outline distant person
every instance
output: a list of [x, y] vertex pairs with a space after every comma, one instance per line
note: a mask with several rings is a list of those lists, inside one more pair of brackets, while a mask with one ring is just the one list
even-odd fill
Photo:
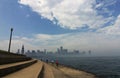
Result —
[[59, 64], [58, 61], [59, 60], [56, 60], [56, 64], [57, 68]]
[[48, 63], [48, 59], [46, 59], [46, 63]]
[[41, 57], [41, 61], [44, 61], [42, 59]]

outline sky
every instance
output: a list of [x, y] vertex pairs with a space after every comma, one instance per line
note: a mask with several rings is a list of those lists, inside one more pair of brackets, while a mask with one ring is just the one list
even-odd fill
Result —
[[17, 50], [22, 48], [20, 47], [24, 44], [26, 52], [29, 48], [29, 50], [42, 50], [46, 49], [49, 51], [54, 51], [61, 46], [65, 48], [69, 49], [69, 51], [76, 49], [82, 51], [86, 51], [90, 50], [95, 53], [97, 54], [116, 55], [120, 55], [120, 4], [120, 0], [69, 0], [0, 0], [0, 49], [3, 50], [7, 50], [8, 48], [9, 38], [10, 32], [10, 28], [14, 28], [12, 40], [11, 51], [16, 52]]

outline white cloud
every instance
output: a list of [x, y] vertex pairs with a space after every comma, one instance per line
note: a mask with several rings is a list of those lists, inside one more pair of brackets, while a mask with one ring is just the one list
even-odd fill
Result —
[[35, 35], [35, 38], [40, 40], [44, 40], [51, 39], [51, 36], [46, 34], [39, 34]]
[[[17, 49], [21, 48], [22, 44], [24, 44], [26, 50], [30, 49], [31, 50], [35, 50], [39, 49], [41, 50], [46, 49], [50, 51], [56, 51], [57, 48], [61, 46], [65, 46], [64, 47], [69, 49], [70, 50], [77, 49], [82, 51], [84, 50], [86, 51], [91, 50], [97, 53], [98, 52], [108, 52], [109, 55], [109, 52], [113, 52], [113, 51], [115, 52], [120, 51], [120, 47], [119, 49], [120, 43], [120, 37], [112, 37], [108, 35], [98, 33], [94, 33], [90, 32], [85, 33], [77, 32], [79, 33], [75, 33], [61, 34], [57, 35], [41, 34], [36, 34], [32, 37], [34, 38], [30, 38], [22, 37], [14, 38], [12, 41], [12, 45], [11, 50], [13, 51], [17, 51]], [[7, 50], [8, 46], [8, 40], [2, 40], [4, 41], [0, 41], [1, 45], [0, 43], [0, 49], [2, 49]]]
[[104, 0], [103, 2], [102, 0], [103, 6], [107, 7], [113, 5], [118, 1], [116, 0]]
[[[17, 52], [17, 50], [22, 48], [22, 45], [25, 45], [25, 50], [31, 49], [29, 50], [35, 49], [39, 48], [38, 47], [32, 44], [32, 39], [30, 38], [24, 37], [14, 36], [12, 40], [11, 47], [11, 51], [13, 52]], [[0, 44], [1, 42], [0, 46], [0, 50], [6, 50], [7, 52], [8, 48], [9, 40], [0, 40]]]
[[[52, 20], [54, 24], [55, 23], [57, 19], [57, 24], [58, 24], [62, 27], [64, 28], [75, 29], [86, 26], [86, 25], [90, 26], [88, 27], [94, 29], [98, 28], [102, 27], [102, 26], [111, 20], [111, 17], [106, 18], [102, 15], [99, 15], [97, 10], [96, 9], [94, 5], [98, 5], [97, 6], [98, 7], [102, 6], [99, 4], [99, 5], [96, 4], [96, 0], [74, 0], [76, 1], [70, 0], [19, 0], [19, 3], [25, 5], [26, 5], [33, 9], [32, 10], [36, 12], [44, 18], [46, 18], [50, 20], [51, 22]], [[107, 5], [105, 6], [112, 4], [109, 1], [106, 1]]]
[[[73, 49], [88, 50], [90, 49], [94, 51], [104, 52], [105, 51], [109, 52], [110, 51], [120, 51], [120, 47], [119, 49], [120, 43], [120, 38], [118, 37], [113, 36], [117, 34], [120, 35], [120, 15], [116, 18], [115, 22], [109, 26], [103, 27], [106, 23], [110, 22], [115, 17], [109, 16], [108, 18], [101, 15], [100, 11], [97, 10], [97, 8], [102, 8], [102, 11], [109, 14], [109, 9], [108, 11], [107, 6], [112, 5], [114, 4], [113, 0], [106, 0], [102, 3], [96, 4], [96, 0], [74, 0], [76, 1], [70, 0], [19, 0], [19, 3], [25, 5], [26, 5], [33, 9], [32, 10], [40, 15], [44, 18], [48, 19], [54, 23], [56, 22], [58, 24], [63, 28], [76, 29], [80, 27], [83, 27], [87, 25], [92, 29], [98, 29], [97, 33], [95, 32], [81, 32], [75, 33], [59, 34], [55, 35], [45, 34], [36, 34], [31, 38], [15, 36], [12, 41], [12, 50], [18, 51], [16, 50], [19, 48], [21, 48], [22, 44], [24, 44], [26, 49], [31, 49], [29, 50], [36, 49], [40, 49], [40, 50], [44, 48], [55, 51], [57, 47], [63, 46], [69, 49]], [[0, 41], [0, 49], [2, 49], [7, 50], [8, 46], [8, 40], [2, 40], [4, 41]], [[113, 35], [108, 35], [106, 34], [111, 34]]]
[[98, 30], [98, 32], [104, 33], [112, 35], [120, 35], [120, 16], [119, 14], [113, 25], [105, 27], [105, 28]]
[[[37, 42], [39, 46], [44, 46], [45, 49], [47, 46], [47, 49], [52, 50], [52, 48], [55, 52], [56, 48], [57, 48], [61, 46], [65, 46], [64, 47], [69, 49], [70, 50], [77, 49], [82, 51], [86, 50], [85, 51], [91, 50], [95, 52], [95, 53], [99, 52], [97, 53], [101, 53], [105, 54], [104, 53], [108, 54], [113, 52], [114, 50], [114, 53], [120, 51], [119, 47], [120, 45], [120, 37], [112, 36], [100, 33], [86, 32], [88, 33], [84, 32], [82, 33], [80, 32], [76, 33], [71, 33], [65, 34], [53, 35], [49, 35], [50, 38], [44, 37], [46, 39], [42, 40], [43, 43], [41, 44], [41, 39], [38, 37], [33, 39], [37, 40], [35, 39], [39, 40]], [[41, 35], [48, 36], [48, 34], [47, 34], [43, 34]], [[38, 36], [40, 36], [42, 38], [39, 33]]]

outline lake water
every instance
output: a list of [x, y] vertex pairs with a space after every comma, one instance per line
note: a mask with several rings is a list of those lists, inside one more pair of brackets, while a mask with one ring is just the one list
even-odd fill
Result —
[[[56, 58], [59, 62], [61, 64], [72, 67], [77, 69], [86, 71], [92, 73], [93, 73], [101, 78], [120, 78], [120, 57], [109, 57], [111, 56], [107, 57], [109, 56], [105, 57], [106, 56], [102, 57], [98, 56], [100, 57], [88, 57], [72, 56], [59, 56], [57, 57], [50, 57], [47, 59], [51, 60], [55, 60]], [[36, 57], [40, 59], [42, 58], [40, 57]]]
[[73, 67], [77, 69], [83, 70], [89, 72], [93, 73], [102, 78], [120, 78], [120, 57], [59, 57], [59, 62], [62, 64]]

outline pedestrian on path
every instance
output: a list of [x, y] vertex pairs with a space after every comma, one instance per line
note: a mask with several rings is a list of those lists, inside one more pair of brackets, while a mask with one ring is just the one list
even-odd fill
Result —
[[57, 68], [59, 64], [58, 61], [59, 60], [56, 60], [56, 64]]

